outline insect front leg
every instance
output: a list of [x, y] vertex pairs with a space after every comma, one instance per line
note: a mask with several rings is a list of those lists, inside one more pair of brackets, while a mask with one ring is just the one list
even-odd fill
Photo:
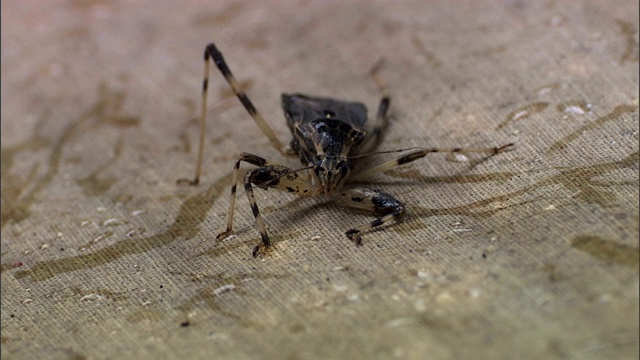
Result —
[[347, 237], [358, 245], [361, 245], [361, 233], [365, 232], [379, 226], [392, 221], [401, 222], [406, 210], [404, 205], [391, 195], [378, 190], [375, 190], [359, 187], [340, 192], [336, 197], [337, 202], [345, 205], [351, 207], [371, 212], [382, 217], [380, 217], [369, 223], [346, 231]]
[[491, 147], [483, 148], [424, 148], [412, 151], [395, 159], [364, 170], [352, 176], [351, 179], [358, 181], [365, 180], [369, 177], [378, 173], [382, 173], [395, 167], [401, 165], [423, 158], [427, 155], [433, 153], [487, 153], [491, 155], [495, 155], [511, 149], [515, 145], [512, 143], [501, 146], [490, 148]]
[[227, 227], [225, 232], [219, 234], [215, 239], [218, 240], [225, 238], [229, 236], [233, 233], [233, 217], [234, 213], [237, 189], [237, 184], [239, 179], [240, 169], [240, 165], [242, 161], [249, 163], [253, 165], [263, 167], [271, 164], [267, 160], [259, 156], [248, 153], [241, 153], [238, 158], [234, 166], [232, 177], [231, 194], [230, 205], [228, 213], [227, 223]]

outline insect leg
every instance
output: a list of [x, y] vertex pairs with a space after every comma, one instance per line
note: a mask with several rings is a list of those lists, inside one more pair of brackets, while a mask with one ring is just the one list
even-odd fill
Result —
[[231, 72], [221, 54], [215, 45], [212, 43], [205, 48], [204, 57], [205, 64], [202, 91], [200, 122], [200, 133], [195, 178], [192, 180], [179, 179], [179, 183], [186, 182], [192, 185], [198, 185], [201, 174], [205, 129], [205, 122], [207, 106], [207, 99], [210, 69], [210, 59], [214, 61], [235, 94], [260, 128], [263, 133], [267, 136], [273, 146], [284, 155], [288, 155], [283, 146], [271, 128], [265, 120], [258, 112], [253, 104], [241, 89], [237, 81]]
[[265, 166], [269, 164], [266, 159], [252, 154], [246, 153], [241, 153], [238, 158], [234, 166], [232, 178], [231, 195], [230, 205], [228, 214], [227, 223], [227, 227], [225, 232], [219, 234], [216, 238], [218, 240], [225, 238], [229, 236], [233, 233], [233, 217], [234, 213], [237, 189], [237, 184], [239, 179], [240, 169], [240, 163], [244, 161], [253, 165], [260, 166], [260, 167]]
[[389, 97], [384, 96], [381, 100], [379, 105], [374, 128], [371, 131], [371, 136], [367, 139], [362, 148], [361, 153], [367, 152], [374, 148], [379, 143], [382, 133], [386, 128], [388, 124], [388, 120], [387, 113], [389, 107], [390, 101]]
[[276, 136], [272, 129], [266, 121], [257, 110], [247, 96], [241, 89], [236, 79], [232, 74], [221, 53], [213, 43], [210, 43], [205, 50], [205, 62], [207, 62], [210, 57], [215, 63], [227, 82], [242, 104], [252, 117], [263, 133], [270, 141], [275, 148], [284, 155], [289, 154], [284, 151], [284, 146]]
[[337, 202], [341, 203], [347, 206], [371, 212], [382, 217], [380, 217], [369, 223], [353, 229], [346, 231], [347, 237], [358, 245], [361, 245], [361, 233], [382, 225], [391, 221], [400, 222], [405, 214], [405, 206], [399, 201], [389, 194], [376, 190], [367, 189], [367, 188], [358, 187], [343, 191], [337, 195]]
[[193, 180], [183, 179], [178, 180], [178, 184], [185, 182], [191, 185], [197, 185], [199, 182], [201, 174], [205, 132], [206, 124], [205, 120], [206, 114], [207, 104], [208, 84], [210, 67], [206, 49], [204, 58], [205, 62], [204, 72], [202, 89], [201, 102], [200, 125], [200, 132], [197, 158], [195, 176]]
[[[241, 153], [234, 166], [232, 181], [230, 205], [227, 222], [227, 229], [216, 237], [216, 240], [224, 239], [233, 233], [233, 219], [235, 203], [240, 171], [240, 163], [244, 161], [260, 167], [247, 172], [244, 178], [244, 187], [259, 231], [262, 239], [262, 245], [266, 247], [270, 246], [270, 241], [266, 231], [266, 227], [258, 209], [256, 202], [252, 184], [266, 190], [270, 188], [273, 188], [303, 195], [316, 195], [322, 191], [321, 187], [314, 187], [308, 180], [307, 176], [284, 166], [272, 163], [258, 156], [246, 153]], [[253, 248], [253, 257], [257, 256], [261, 244]]]
[[401, 156], [395, 159], [364, 170], [351, 177], [352, 180], [363, 180], [372, 175], [384, 172], [393, 168], [422, 158], [429, 154], [434, 153], [487, 153], [493, 155], [506, 151], [515, 144], [511, 143], [502, 146], [490, 148], [426, 148], [415, 150], [407, 154]]
[[255, 200], [252, 184], [264, 189], [273, 188], [303, 195], [321, 192], [321, 187], [314, 192], [311, 184], [305, 176], [301, 176], [296, 172], [286, 167], [278, 165], [271, 165], [252, 170], [245, 175], [245, 181], [244, 186], [256, 223], [257, 228], [261, 235], [262, 243], [255, 246], [252, 252], [253, 257], [257, 257], [261, 246], [270, 247], [270, 240], [267, 234], [266, 227], [262, 218]]
[[[254, 170], [245, 174], [245, 181], [244, 183], [245, 191], [249, 200], [253, 215], [255, 219], [256, 225], [261, 235], [262, 241], [262, 245], [266, 247], [270, 246], [270, 240], [267, 234], [265, 225], [260, 214], [257, 204], [255, 200], [255, 196], [251, 185], [252, 179], [255, 175]], [[252, 252], [253, 257], [257, 257], [260, 246], [260, 244], [255, 246]], [[261, 173], [265, 168], [258, 169]]]
[[374, 126], [370, 135], [365, 142], [362, 147], [361, 153], [367, 152], [374, 148], [380, 141], [382, 133], [386, 128], [388, 124], [387, 112], [389, 107], [390, 100], [388, 96], [386, 96], [386, 83], [379, 74], [384, 65], [384, 59], [379, 59], [369, 71], [369, 75], [377, 87], [380, 92], [384, 95], [380, 102]]

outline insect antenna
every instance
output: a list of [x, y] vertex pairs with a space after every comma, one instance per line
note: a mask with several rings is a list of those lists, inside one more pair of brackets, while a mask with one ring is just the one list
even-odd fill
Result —
[[409, 148], [398, 149], [381, 151], [376, 151], [349, 156], [348, 159], [354, 159], [366, 157], [374, 155], [384, 154], [395, 153], [403, 152], [411, 150], [425, 149], [422, 147], [411, 147]]
[[489, 153], [496, 154], [511, 150], [515, 147], [513, 143], [509, 143], [498, 147], [486, 148], [436, 148], [414, 147], [399, 149], [381, 151], [377, 151], [360, 154], [349, 156], [349, 159], [353, 159], [365, 157], [373, 155], [396, 153], [404, 152], [412, 150], [417, 150], [423, 152], [434, 152], [457, 153]]
[[360, 172], [351, 177], [351, 180], [360, 181], [374, 174], [382, 173], [394, 167], [401, 165], [423, 158], [427, 155], [433, 153], [448, 153], [452, 154], [457, 153], [487, 153], [491, 155], [495, 155], [512, 149], [514, 145], [515, 144], [511, 143], [497, 147], [477, 148], [432, 148], [416, 147], [394, 150], [372, 152], [353, 156], [352, 158], [379, 154], [403, 152], [413, 150], [409, 154], [404, 154], [397, 158], [367, 169]]

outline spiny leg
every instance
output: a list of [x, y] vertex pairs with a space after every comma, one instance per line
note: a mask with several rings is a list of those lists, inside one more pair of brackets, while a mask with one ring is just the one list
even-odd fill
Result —
[[490, 148], [424, 148], [416, 150], [392, 160], [362, 171], [351, 177], [352, 180], [360, 181], [365, 180], [372, 175], [384, 172], [393, 168], [422, 158], [429, 154], [434, 153], [487, 153], [493, 155], [509, 150], [515, 144], [511, 143], [502, 146]]
[[[244, 185], [257, 226], [262, 238], [262, 245], [266, 247], [270, 246], [270, 241], [266, 231], [266, 227], [258, 209], [255, 198], [252, 185], [253, 184], [265, 190], [271, 188], [288, 191], [289, 192], [304, 195], [316, 195], [321, 192], [321, 187], [315, 187], [310, 183], [305, 175], [284, 166], [272, 163], [258, 156], [246, 153], [242, 153], [239, 157], [234, 166], [231, 191], [231, 198], [226, 231], [219, 234], [216, 238], [217, 241], [227, 237], [233, 233], [233, 219], [236, 196], [240, 170], [240, 163], [243, 161], [260, 167], [249, 171], [245, 174]], [[257, 245], [252, 252], [253, 256], [256, 257], [261, 245]]]
[[361, 245], [361, 233], [365, 232], [392, 221], [401, 222], [405, 212], [405, 206], [399, 201], [392, 196], [379, 190], [374, 190], [358, 187], [340, 192], [336, 197], [338, 202], [347, 206], [371, 212], [377, 215], [384, 215], [369, 223], [346, 231], [347, 237], [358, 245]]

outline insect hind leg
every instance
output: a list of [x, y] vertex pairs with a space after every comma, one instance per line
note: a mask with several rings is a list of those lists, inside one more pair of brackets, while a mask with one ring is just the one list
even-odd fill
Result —
[[369, 71], [369, 75], [372, 80], [378, 89], [383, 95], [379, 105], [374, 127], [371, 129], [371, 133], [362, 148], [361, 153], [370, 151], [379, 144], [383, 132], [386, 128], [388, 124], [388, 116], [387, 114], [390, 103], [390, 98], [386, 94], [386, 83], [379, 74], [384, 65], [384, 59], [381, 58], [375, 63]]
[[248, 97], [241, 89], [237, 81], [231, 72], [223, 57], [222, 53], [218, 50], [214, 43], [210, 43], [205, 50], [205, 62], [207, 62], [210, 57], [218, 68], [233, 91], [247, 111], [252, 117], [263, 133], [275, 148], [284, 155], [288, 155], [284, 150], [284, 146], [276, 136], [272, 129], [255, 107]]
[[380, 217], [369, 223], [346, 231], [347, 237], [358, 245], [362, 244], [361, 234], [372, 229], [393, 221], [397, 223], [402, 221], [406, 211], [405, 206], [391, 195], [378, 190], [373, 190], [361, 187], [358, 187], [343, 191], [337, 195], [337, 202], [353, 208], [372, 212]]
[[380, 141], [383, 132], [388, 125], [388, 116], [387, 114], [390, 103], [390, 99], [387, 95], [381, 99], [381, 100], [379, 105], [375, 123], [375, 125], [371, 131], [371, 134], [367, 141], [363, 146], [361, 152], [367, 152], [376, 147]]
[[202, 166], [204, 143], [205, 127], [210, 70], [210, 61], [214, 62], [222, 74], [234, 93], [251, 116], [264, 134], [275, 148], [284, 155], [289, 155], [285, 151], [283, 145], [276, 136], [272, 129], [243, 91], [235, 78], [232, 74], [221, 53], [213, 43], [211, 43], [205, 47], [204, 58], [205, 63], [202, 87], [202, 92], [200, 120], [200, 131], [198, 151], [195, 176], [193, 180], [185, 179], [178, 180], [178, 183], [187, 183], [191, 185], [197, 185], [200, 179]]

